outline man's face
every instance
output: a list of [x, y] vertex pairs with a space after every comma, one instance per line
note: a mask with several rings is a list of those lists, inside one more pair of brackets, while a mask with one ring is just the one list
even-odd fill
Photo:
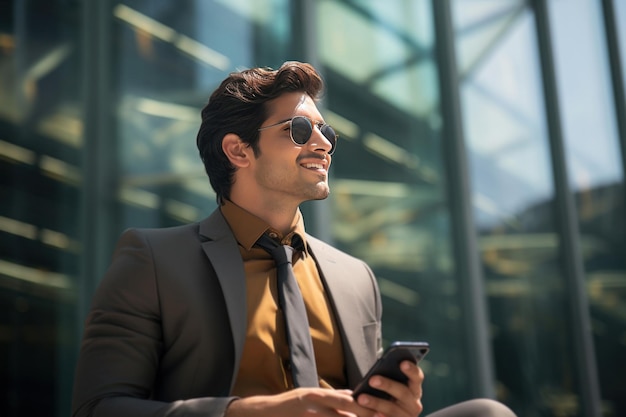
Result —
[[[333, 146], [322, 134], [318, 128], [314, 127], [310, 139], [303, 145], [297, 145], [290, 139], [290, 123], [284, 123], [261, 131], [258, 145], [260, 152], [253, 163], [254, 177], [262, 195], [272, 199], [274, 203], [299, 205], [302, 201], [324, 199], [329, 195], [328, 172], [331, 162], [331, 156], [327, 154]], [[282, 121], [288, 120], [296, 116], [304, 116], [316, 122], [324, 121], [313, 100], [305, 93], [295, 92], [284, 94], [268, 103], [269, 116], [262, 126], [269, 126]]]

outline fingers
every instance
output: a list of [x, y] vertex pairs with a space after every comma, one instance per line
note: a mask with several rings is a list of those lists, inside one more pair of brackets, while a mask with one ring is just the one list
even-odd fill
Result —
[[401, 364], [401, 368], [403, 372], [408, 378], [408, 382], [406, 385], [396, 381], [377, 375], [372, 377], [368, 382], [372, 387], [385, 392], [392, 396], [393, 400], [385, 400], [364, 394], [359, 396], [356, 402], [365, 407], [370, 408], [386, 415], [402, 417], [407, 416], [415, 417], [421, 413], [423, 409], [421, 401], [422, 393], [422, 384], [424, 377], [422, 370], [411, 361], [406, 361]]
[[424, 375], [422, 369], [418, 366], [408, 361], [406, 361], [401, 364], [401, 368], [403, 372], [409, 379], [408, 386], [415, 396], [421, 399], [422, 395], [422, 386], [424, 379]]
[[258, 416], [288, 417], [375, 417], [376, 411], [371, 409], [362, 407], [352, 398], [351, 391], [347, 390], [338, 391], [320, 388], [299, 388], [275, 395], [263, 396], [253, 396], [240, 399], [231, 402], [227, 409], [225, 416], [229, 417]]
[[[309, 388], [299, 389], [290, 392], [298, 392], [297, 399], [297, 406], [290, 412], [289, 417], [302, 415], [329, 416], [345, 417], [349, 416], [360, 417], [374, 417], [374, 411], [363, 407], [356, 402], [352, 396], [350, 390], [334, 390]], [[296, 407], [300, 412], [304, 411], [303, 414], [295, 412]]]

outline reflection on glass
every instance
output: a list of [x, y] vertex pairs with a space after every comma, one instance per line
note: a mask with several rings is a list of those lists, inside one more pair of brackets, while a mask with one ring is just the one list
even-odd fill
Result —
[[4, 364], [0, 367], [0, 416], [69, 415], [67, 400], [71, 386], [71, 369], [78, 325], [75, 313], [77, 302], [79, 265], [82, 248], [80, 241], [81, 231], [78, 221], [82, 190], [81, 152], [83, 144], [83, 124], [78, 77], [81, 64], [80, 57], [79, 22], [65, 3], [57, 1], [2, 2], [0, 9], [0, 355]]
[[332, 233], [336, 244], [347, 252], [364, 259], [371, 265], [379, 280], [384, 306], [383, 327], [385, 342], [401, 339], [430, 341], [435, 347], [423, 365], [428, 376], [428, 388], [424, 402], [428, 412], [467, 397], [470, 382], [465, 351], [459, 347], [465, 344], [458, 280], [455, 276], [450, 237], [450, 216], [446, 203], [441, 144], [437, 81], [433, 53], [432, 9], [429, 1], [381, 1], [340, 2], [324, 0], [317, 3], [318, 39], [319, 52], [328, 84], [326, 119], [337, 129], [342, 141], [334, 157], [331, 201], [333, 218]]
[[573, 353], [570, 343], [567, 302], [563, 287], [564, 278], [559, 261], [559, 240], [556, 233], [553, 183], [541, 92], [542, 88], [536, 47], [534, 20], [525, 1], [482, 2], [482, 7], [473, 7], [477, 2], [458, 0], [453, 3], [457, 51], [462, 79], [461, 96], [464, 129], [471, 173], [475, 222], [478, 228], [480, 251], [489, 304], [498, 397], [521, 415], [577, 415], [579, 394], [576, 390]]
[[[285, 60], [290, 24], [288, 3], [282, 0], [265, 0], [260, 2], [215, 0], [209, 1], [159, 2], [136, 0], [115, 5], [112, 12], [118, 37], [115, 46], [119, 86], [117, 109], [118, 150], [121, 180], [118, 198], [123, 208], [122, 228], [129, 226], [165, 226], [196, 221], [207, 215], [215, 206], [215, 198], [196, 150], [195, 139], [200, 122], [199, 114], [209, 95], [228, 73], [237, 69], [260, 65], [276, 66]], [[171, 13], [184, 7], [185, 13]]]
[[[559, 99], [562, 111], [562, 120], [571, 190], [574, 195], [578, 214], [578, 228], [582, 245], [582, 258], [585, 270], [603, 407], [607, 416], [617, 416], [626, 414], [626, 384], [621, 377], [626, 366], [626, 260], [626, 236], [624, 178], [611, 89], [601, 4], [577, 0], [566, 3], [550, 2], [550, 11], [556, 55], [555, 60], [559, 84]], [[618, 27], [624, 38], [624, 2], [614, 2], [618, 16]]]

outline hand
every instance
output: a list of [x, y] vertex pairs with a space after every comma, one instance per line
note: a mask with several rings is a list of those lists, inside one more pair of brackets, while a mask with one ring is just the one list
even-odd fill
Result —
[[357, 402], [364, 407], [377, 411], [376, 416], [411, 417], [416, 417], [424, 410], [421, 402], [422, 392], [422, 384], [424, 379], [424, 375], [421, 369], [416, 365], [408, 360], [401, 363], [401, 371], [409, 378], [407, 386], [401, 383], [378, 375], [371, 377], [368, 384], [377, 389], [389, 393], [393, 398], [390, 400], [384, 400], [370, 395], [364, 394], [359, 395]]
[[254, 396], [233, 401], [226, 410], [225, 417], [264, 417], [269, 416], [278, 417], [374, 417], [376, 412], [369, 408], [365, 408], [359, 405], [353, 398], [350, 390], [336, 390], [321, 388], [299, 388], [281, 394], [269, 396]]

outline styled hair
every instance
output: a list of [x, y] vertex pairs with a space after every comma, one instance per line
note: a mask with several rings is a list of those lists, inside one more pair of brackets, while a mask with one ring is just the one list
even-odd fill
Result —
[[265, 67], [249, 69], [231, 73], [212, 94], [201, 113], [202, 120], [197, 137], [197, 146], [212, 187], [216, 193], [218, 203], [222, 203], [224, 199], [229, 199], [236, 168], [231, 163], [222, 149], [222, 141], [225, 135], [234, 133], [252, 147], [254, 154], [258, 155], [259, 129], [268, 117], [268, 108], [266, 103], [288, 92], [304, 92], [316, 101], [319, 97], [324, 87], [320, 74], [310, 64], [293, 61], [286, 62], [277, 70]]

